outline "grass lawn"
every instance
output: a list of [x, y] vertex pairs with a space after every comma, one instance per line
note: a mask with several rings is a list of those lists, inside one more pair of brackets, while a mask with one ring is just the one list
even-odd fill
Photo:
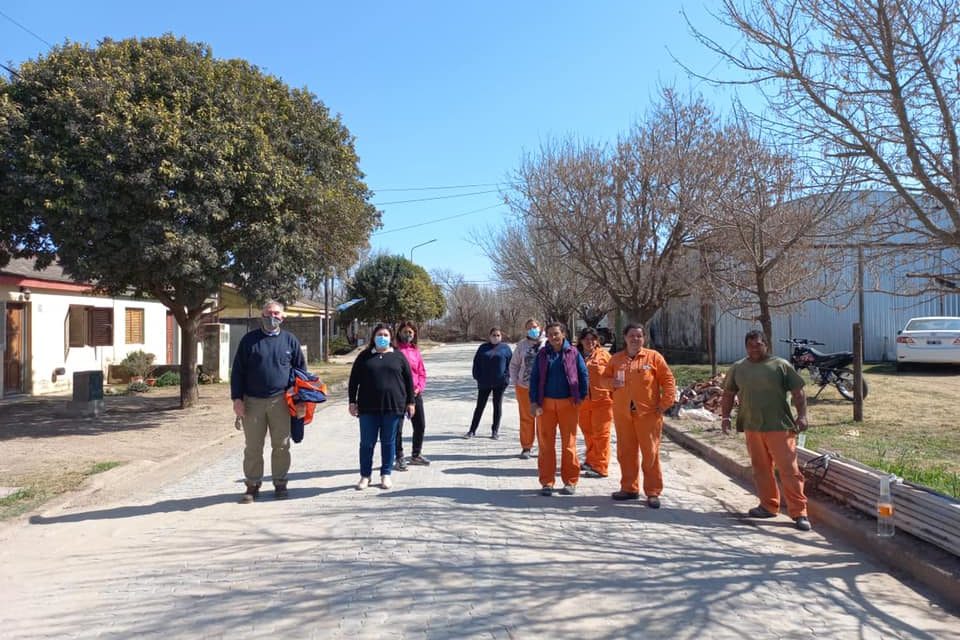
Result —
[[[807, 382], [808, 414], [811, 424], [806, 444], [811, 449], [835, 452], [873, 467], [889, 471], [909, 480], [960, 499], [960, 422], [957, 417], [960, 406], [960, 372], [956, 369], [934, 368], [898, 373], [891, 363], [865, 366], [865, 375], [869, 389], [864, 405], [864, 421], [859, 423], [853, 421], [853, 404], [841, 397], [834, 387], [828, 387], [814, 400], [818, 388]], [[708, 365], [679, 365], [672, 368], [681, 388], [693, 381], [707, 379], [711, 373]]]

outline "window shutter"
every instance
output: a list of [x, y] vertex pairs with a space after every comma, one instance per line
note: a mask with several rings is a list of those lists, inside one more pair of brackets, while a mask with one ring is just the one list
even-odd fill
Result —
[[113, 308], [92, 308], [90, 314], [90, 334], [89, 344], [93, 346], [113, 346]]
[[88, 311], [88, 307], [77, 305], [71, 305], [69, 308], [68, 333], [68, 343], [69, 347], [83, 347], [87, 344], [88, 328], [87, 317]]
[[144, 309], [140, 308], [125, 308], [125, 344], [144, 344]]

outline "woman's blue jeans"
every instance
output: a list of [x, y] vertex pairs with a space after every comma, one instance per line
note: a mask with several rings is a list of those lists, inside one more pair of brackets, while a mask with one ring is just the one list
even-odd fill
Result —
[[379, 436], [381, 447], [381, 463], [380, 472], [381, 476], [390, 475], [392, 470], [395, 455], [396, 431], [403, 414], [361, 414], [359, 418], [360, 434], [359, 456], [360, 460], [360, 473], [362, 477], [371, 477], [372, 471], [374, 450]]

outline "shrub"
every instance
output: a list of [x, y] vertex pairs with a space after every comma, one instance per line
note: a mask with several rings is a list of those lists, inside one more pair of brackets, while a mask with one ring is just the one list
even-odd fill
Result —
[[173, 371], [167, 371], [157, 378], [155, 386], [161, 387], [172, 386], [180, 386], [180, 377], [178, 373]]
[[140, 381], [141, 382], [131, 382], [128, 386], [128, 391], [133, 392], [141, 393], [145, 393], [150, 391], [150, 386], [144, 382]]
[[330, 340], [329, 350], [332, 355], [343, 355], [348, 353], [353, 350], [354, 347], [349, 343], [345, 337], [339, 335]]
[[146, 378], [150, 376], [154, 369], [155, 354], [147, 353], [141, 350], [137, 350], [129, 353], [120, 363], [132, 376], [137, 377]]

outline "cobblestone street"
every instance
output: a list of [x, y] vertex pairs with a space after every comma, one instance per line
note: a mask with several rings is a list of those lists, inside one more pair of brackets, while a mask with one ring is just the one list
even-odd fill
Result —
[[[614, 464], [608, 479], [582, 479], [575, 496], [540, 497], [535, 460], [518, 460], [516, 403], [508, 393], [500, 439], [463, 440], [476, 396], [469, 368], [475, 345], [441, 346], [425, 354], [429, 378], [425, 394], [427, 431], [424, 453], [434, 464], [394, 474], [394, 489], [356, 491], [358, 428], [347, 412], [345, 394], [337, 394], [308, 429], [304, 442], [294, 446], [289, 500], [273, 501], [269, 485], [255, 505], [240, 505], [240, 439], [232, 452], [188, 477], [124, 501], [87, 508], [51, 508], [28, 523], [0, 529], [3, 604], [0, 623], [5, 638], [252, 638], [256, 637], [331, 638], [960, 638], [960, 621], [850, 547], [820, 532], [799, 533], [787, 517], [755, 523], [739, 516], [756, 502], [750, 492], [693, 455], [665, 441], [663, 509], [651, 510], [640, 502], [616, 503], [608, 495], [618, 488], [619, 468]], [[488, 407], [479, 434], [489, 436], [492, 409]]]

